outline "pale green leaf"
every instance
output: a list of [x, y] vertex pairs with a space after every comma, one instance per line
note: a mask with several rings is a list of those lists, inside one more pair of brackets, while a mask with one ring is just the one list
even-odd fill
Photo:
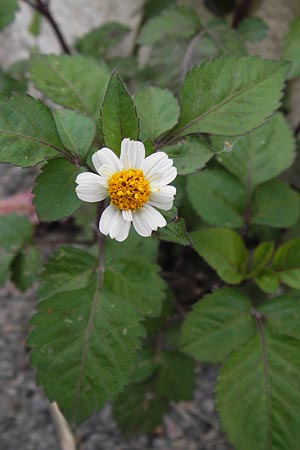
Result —
[[78, 168], [64, 159], [62, 158], [57, 158], [50, 161], [42, 168], [41, 172], [37, 178], [35, 186], [33, 190], [34, 198], [33, 202], [35, 206], [37, 214], [40, 220], [45, 221], [53, 221], [58, 220], [66, 216], [71, 214], [81, 206], [81, 202], [75, 192], [75, 179], [79, 172]]
[[[264, 225], [281, 228], [294, 226], [299, 216], [299, 194], [288, 186], [286, 183], [276, 179], [273, 179], [259, 186], [255, 192], [252, 204], [250, 223], [257, 225]], [[280, 213], [284, 210], [284, 214]]]
[[212, 225], [219, 226], [224, 226], [232, 228], [237, 228], [243, 226], [243, 220], [242, 215], [245, 207], [246, 197], [245, 189], [238, 179], [224, 170], [218, 168], [210, 169], [209, 168], [187, 178], [187, 191], [188, 197], [194, 209], [201, 218], [205, 221]]
[[195, 138], [191, 137], [177, 144], [169, 146], [163, 148], [163, 151], [172, 159], [177, 170], [178, 175], [186, 175], [195, 173], [201, 170], [206, 164], [214, 155], [214, 154], [205, 142]]
[[14, 20], [15, 14], [18, 8], [18, 4], [17, 0], [0, 0], [0, 30], [1, 30], [11, 23]]
[[268, 325], [264, 325], [264, 321], [258, 320], [258, 334], [229, 357], [220, 374], [217, 386], [217, 408], [221, 419], [221, 423], [228, 435], [229, 439], [235, 446], [236, 450], [289, 450], [295, 447], [296, 442], [300, 442], [299, 412], [300, 404], [300, 364], [299, 360], [300, 344], [299, 340], [272, 334], [269, 330]]
[[137, 43], [145, 45], [151, 45], [158, 42], [173, 36], [174, 34], [179, 37], [189, 38], [189, 37], [193, 36], [200, 26], [200, 22], [196, 13], [192, 10], [183, 6], [175, 6], [164, 10], [161, 14], [150, 19], [143, 27], [138, 38]]
[[181, 350], [194, 357], [197, 361], [215, 363], [224, 361], [228, 354], [236, 350], [248, 340], [255, 332], [255, 325], [250, 313], [251, 308], [251, 304], [245, 295], [236, 290], [228, 288], [224, 288], [216, 291], [212, 294], [206, 296], [193, 306], [192, 310], [187, 316], [182, 327], [180, 346]]
[[121, 142], [123, 138], [129, 138], [136, 141], [139, 133], [138, 122], [134, 105], [131, 98], [126, 89], [118, 73], [114, 71], [111, 76], [105, 95], [101, 110], [101, 118], [102, 130], [106, 146], [113, 150], [119, 155]]
[[220, 278], [226, 282], [232, 284], [237, 284], [241, 282], [245, 275], [245, 270], [248, 258], [248, 253], [243, 241], [239, 235], [232, 230], [224, 228], [211, 228], [211, 229], [195, 231], [190, 234], [195, 249], [206, 262], [216, 270]]
[[179, 115], [179, 108], [178, 101], [169, 90], [150, 86], [145, 88], [137, 93], [134, 97], [134, 103], [136, 107], [139, 120], [140, 133], [140, 137], [142, 140], [149, 139], [153, 140], [176, 125]]
[[283, 59], [290, 61], [292, 64], [290, 71], [288, 73], [288, 77], [292, 78], [300, 76], [300, 18], [295, 18], [290, 24], [289, 30], [284, 37], [283, 42]]
[[[281, 113], [277, 113], [270, 119], [268, 123], [249, 134], [233, 139], [231, 152], [223, 152], [217, 156], [218, 161], [232, 173], [238, 177], [244, 185], [251, 191], [258, 185], [265, 182], [278, 175], [286, 169], [292, 164], [295, 157], [295, 142], [292, 131]], [[213, 137], [212, 141], [215, 150], [221, 151], [224, 147], [224, 142], [230, 142], [230, 138], [226, 137]]]
[[59, 137], [54, 120], [50, 111], [43, 103], [27, 95], [16, 94], [13, 97], [0, 99], [0, 162], [6, 162], [25, 167], [34, 165], [42, 161], [46, 158], [52, 158], [58, 155], [65, 150]]
[[84, 57], [80, 55], [71, 56], [63, 55], [40, 55], [33, 58], [31, 63], [30, 72], [30, 78], [34, 83], [37, 89], [43, 92], [48, 98], [57, 103], [68, 108], [85, 112], [92, 116], [98, 115], [109, 77], [109, 73], [105, 65], [97, 63], [95, 60]]
[[272, 269], [276, 271], [281, 282], [293, 288], [300, 289], [300, 239], [293, 239], [288, 241], [279, 247], [275, 253], [274, 258], [272, 262]]
[[263, 124], [267, 117], [271, 115], [278, 107], [282, 95], [283, 83], [289, 66], [287, 62], [263, 60], [255, 56], [224, 56], [205, 61], [199, 66], [194, 68], [187, 74], [182, 87], [181, 96], [181, 113], [176, 133], [181, 136], [193, 133], [208, 133], [233, 136], [243, 134]]
[[79, 155], [83, 159], [85, 159], [94, 139], [96, 130], [94, 122], [86, 116], [77, 112], [65, 109], [60, 109], [53, 112], [53, 116], [55, 121], [60, 138], [66, 148]]

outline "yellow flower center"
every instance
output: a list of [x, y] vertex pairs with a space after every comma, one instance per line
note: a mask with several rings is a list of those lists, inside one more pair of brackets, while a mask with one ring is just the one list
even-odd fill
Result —
[[114, 205], [120, 209], [125, 211], [130, 210], [135, 210], [142, 207], [148, 200], [150, 196], [150, 189], [149, 182], [145, 179], [143, 171], [139, 169], [130, 169], [117, 172], [110, 177], [108, 181], [108, 190], [111, 202]]

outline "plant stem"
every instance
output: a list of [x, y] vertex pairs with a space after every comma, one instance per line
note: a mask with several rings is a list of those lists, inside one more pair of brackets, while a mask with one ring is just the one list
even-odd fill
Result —
[[59, 42], [64, 53], [70, 55], [72, 54], [71, 50], [66, 41], [58, 24], [54, 18], [50, 10], [49, 5], [49, 1], [47, 0], [35, 0], [35, 2], [32, 0], [22, 0], [46, 18], [52, 27], [55, 34]]

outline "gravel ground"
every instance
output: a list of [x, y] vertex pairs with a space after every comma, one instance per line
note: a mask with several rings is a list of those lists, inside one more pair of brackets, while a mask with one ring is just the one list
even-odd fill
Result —
[[[48, 408], [48, 402], [41, 389], [36, 387], [33, 370], [29, 368], [25, 339], [28, 332], [28, 320], [32, 313], [36, 299], [34, 288], [25, 295], [19, 292], [9, 283], [0, 290], [1, 309], [0, 314], [0, 349], [1, 353], [0, 366], [0, 405], [0, 450], [16, 450], [22, 442], [22, 450], [58, 450], [59, 446]], [[218, 421], [214, 411], [213, 390], [217, 371], [214, 367], [199, 367], [198, 376], [199, 381], [193, 402], [185, 402], [178, 405], [174, 404], [170, 413], [165, 419], [163, 426], [158, 429], [151, 441], [144, 436], [125, 441], [120, 434], [112, 418], [109, 405], [92, 417], [77, 429], [76, 436], [78, 450], [145, 450], [149, 449], [172, 450], [231, 450], [224, 435], [219, 429]], [[25, 169], [0, 164], [0, 200], [21, 190], [30, 189], [33, 183], [35, 169]]]

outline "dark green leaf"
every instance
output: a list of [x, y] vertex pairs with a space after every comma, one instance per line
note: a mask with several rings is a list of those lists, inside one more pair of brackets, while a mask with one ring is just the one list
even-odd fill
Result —
[[6, 73], [1, 70], [0, 71], [0, 88], [1, 94], [5, 94], [9, 95], [13, 92], [25, 93], [27, 90], [27, 82], [24, 80], [15, 78], [8, 73]]
[[255, 332], [255, 325], [250, 313], [251, 308], [251, 304], [247, 298], [241, 293], [235, 289], [224, 288], [216, 291], [212, 294], [206, 296], [198, 302], [187, 316], [183, 324], [181, 339], [181, 350], [197, 359], [198, 361], [215, 363], [224, 361], [228, 354], [236, 350], [248, 340]]
[[222, 280], [231, 284], [237, 284], [241, 282], [245, 275], [245, 270], [248, 258], [248, 253], [243, 241], [237, 233], [232, 230], [224, 228], [211, 228], [211, 229], [196, 231], [189, 234], [194, 244], [195, 249], [205, 261], [215, 269]]
[[283, 59], [291, 61], [292, 65], [288, 75], [289, 78], [293, 78], [300, 75], [300, 18], [296, 18], [290, 23], [290, 27], [288, 33], [284, 36], [283, 45]]
[[268, 268], [261, 271], [259, 275], [255, 276], [254, 280], [260, 289], [267, 293], [274, 293], [278, 290], [279, 286], [279, 278], [277, 274], [271, 269]]
[[0, 0], [0, 30], [1, 30], [11, 23], [14, 20], [15, 14], [18, 8], [18, 4], [17, 0]]
[[259, 17], [248, 17], [241, 21], [238, 27], [238, 31], [240, 36], [246, 41], [257, 42], [261, 40], [266, 36], [268, 29], [267, 24]]
[[178, 175], [186, 175], [195, 173], [202, 169], [206, 164], [214, 155], [214, 154], [205, 142], [195, 138], [189, 138], [181, 142], [171, 146], [164, 147], [163, 151], [167, 153], [170, 158], [173, 159]]
[[40, 257], [38, 249], [35, 246], [30, 248], [17, 255], [12, 264], [12, 273], [11, 278], [16, 287], [21, 291], [24, 292], [31, 287], [35, 280], [40, 269]]
[[109, 22], [97, 28], [93, 29], [75, 42], [75, 46], [79, 53], [81, 53], [86, 56], [90, 56], [98, 59], [102, 57], [106, 54], [107, 49], [113, 47], [123, 40], [130, 30], [128, 27], [120, 23], [114, 22]]
[[299, 325], [300, 321], [300, 298], [298, 293], [294, 295], [286, 295], [270, 299], [262, 304], [259, 308], [259, 312], [263, 314], [266, 319], [271, 331], [277, 334], [300, 339], [300, 329]]
[[176, 4], [176, 0], [147, 0], [144, 7], [144, 16], [147, 20], [148, 19], [155, 16], [159, 14], [165, 9]]
[[31, 63], [30, 72], [30, 77], [37, 89], [45, 93], [48, 98], [59, 104], [68, 108], [85, 112], [92, 116], [98, 115], [100, 106], [103, 98], [109, 77], [108, 69], [103, 64], [99, 64], [92, 59], [86, 58], [80, 55], [71, 56], [63, 55], [41, 55], [33, 58]]
[[[249, 134], [237, 138], [232, 141], [232, 152], [223, 152], [217, 156], [218, 161], [232, 173], [238, 177], [241, 181], [250, 191], [254, 190], [256, 186], [278, 175], [286, 169], [292, 164], [295, 157], [295, 143], [292, 131], [284, 118], [282, 114], [278, 113], [271, 117], [267, 124]], [[224, 137], [214, 137], [212, 141], [215, 149], [221, 151], [224, 147], [224, 142], [230, 142], [230, 138]]]
[[274, 242], [270, 242], [266, 241], [268, 242], [263, 242], [258, 245], [255, 249], [253, 256], [252, 263], [251, 272], [256, 273], [260, 273], [270, 261], [273, 255], [274, 251]]
[[179, 108], [178, 101], [169, 90], [150, 86], [145, 88], [137, 93], [134, 98], [134, 103], [136, 107], [139, 120], [140, 132], [140, 137], [143, 141], [148, 138], [153, 140], [166, 131], [167, 131], [175, 126], [178, 120], [179, 114]]
[[224, 226], [232, 228], [237, 228], [243, 226], [243, 220], [242, 216], [245, 206], [246, 197], [244, 188], [238, 179], [224, 170], [216, 168], [217, 169], [206, 169], [197, 174], [188, 177], [187, 184], [187, 191], [188, 197], [194, 209], [200, 217], [211, 225], [220, 226]]
[[25, 167], [34, 165], [42, 161], [46, 158], [52, 158], [58, 155], [60, 151], [65, 150], [57, 132], [56, 126], [50, 111], [43, 103], [26, 95], [17, 94], [10, 98], [0, 98], [0, 162], [7, 162]]
[[[259, 186], [256, 191], [253, 199], [250, 223], [258, 225], [268, 225], [268, 226], [281, 228], [294, 226], [299, 216], [299, 194], [288, 186], [287, 184], [279, 180], [273, 179]], [[284, 210], [284, 214], [279, 213]]]
[[174, 35], [187, 38], [193, 36], [200, 26], [200, 22], [198, 17], [194, 11], [184, 6], [175, 6], [164, 10], [161, 14], [150, 19], [143, 27], [137, 41], [139, 44], [150, 45], [158, 42]]
[[55, 121], [60, 138], [66, 148], [79, 155], [83, 159], [85, 159], [88, 151], [93, 141], [96, 130], [94, 122], [86, 116], [74, 111], [64, 109], [60, 109], [53, 112], [53, 116]]
[[113, 150], [119, 155], [120, 149], [120, 145], [123, 138], [129, 138], [137, 141], [138, 133], [139, 133], [138, 122], [134, 105], [131, 98], [122, 82], [122, 81], [118, 73], [113, 72], [109, 82], [101, 109], [101, 118], [102, 130], [106, 146]]
[[81, 206], [81, 202], [78, 198], [75, 192], [75, 179], [79, 171], [77, 167], [62, 158], [57, 158], [48, 162], [43, 168], [39, 176], [37, 177], [35, 186], [32, 192], [35, 196], [33, 202], [36, 208], [37, 215], [41, 221], [53, 221], [58, 220], [66, 216], [71, 214]]
[[209, 133], [221, 135], [237, 135], [245, 133], [263, 124], [267, 117], [271, 115], [278, 106], [282, 94], [283, 84], [289, 65], [285, 62], [263, 60], [257, 57], [243, 56], [226, 56], [204, 61], [200, 66], [194, 68], [187, 75], [182, 86], [181, 97], [181, 113], [177, 130], [177, 134], [182, 136], [193, 133]]
[[187, 245], [191, 245], [191, 241], [187, 233], [186, 228], [185, 220], [178, 216], [177, 209], [173, 207], [170, 211], [163, 211], [163, 214], [167, 221], [167, 225], [164, 227], [159, 229], [155, 234], [159, 239], [167, 241], [186, 246]]

